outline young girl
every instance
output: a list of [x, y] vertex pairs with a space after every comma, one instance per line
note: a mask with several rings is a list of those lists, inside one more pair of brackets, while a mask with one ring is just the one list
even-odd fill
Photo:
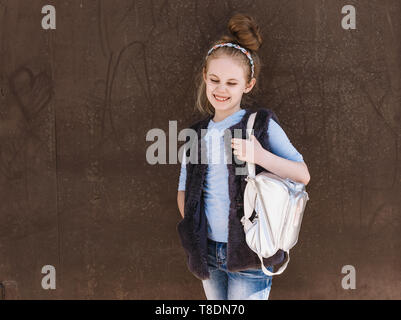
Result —
[[[255, 120], [254, 133], [249, 141], [245, 139], [247, 119], [253, 111], [241, 108], [242, 95], [249, 93], [255, 85], [260, 71], [260, 61], [256, 53], [262, 43], [259, 28], [250, 16], [236, 13], [230, 20], [228, 26], [231, 36], [225, 36], [208, 51], [202, 70], [202, 79], [198, 92], [197, 106], [199, 110], [210, 114], [207, 118], [190, 127], [198, 133], [197, 145], [206, 145], [206, 150], [199, 148], [198, 153], [206, 151], [207, 163], [193, 163], [185, 161], [188, 152], [184, 153], [181, 169], [177, 199], [179, 210], [183, 218], [176, 226], [188, 258], [187, 264], [190, 271], [201, 280], [207, 299], [221, 300], [268, 299], [272, 281], [271, 277], [263, 273], [258, 256], [247, 246], [242, 225], [240, 220], [243, 215], [243, 193], [246, 183], [245, 176], [236, 174], [235, 169], [241, 167], [233, 155], [242, 161], [250, 161], [256, 164], [256, 174], [264, 170], [308, 185], [310, 177], [302, 156], [293, 146], [280, 126], [275, 113], [268, 109], [259, 109]], [[268, 270], [273, 271], [273, 266], [282, 263], [285, 258], [284, 252], [280, 250], [273, 256], [263, 261]], [[227, 130], [233, 134], [235, 129], [241, 129], [243, 139], [231, 138], [231, 145], [224, 144]], [[206, 130], [206, 134], [202, 138], [201, 133]]]

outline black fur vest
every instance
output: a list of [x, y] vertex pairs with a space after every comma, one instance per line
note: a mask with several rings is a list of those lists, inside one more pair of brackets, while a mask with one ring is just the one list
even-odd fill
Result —
[[[183, 247], [186, 253], [188, 269], [199, 279], [204, 280], [210, 277], [207, 260], [207, 220], [203, 205], [203, 186], [208, 166], [201, 161], [205, 147], [201, 148], [202, 133], [206, 133], [207, 127], [212, 115], [189, 127], [197, 132], [197, 145], [198, 159], [197, 163], [187, 162], [186, 167], [187, 172], [185, 194], [184, 218], [177, 224], [177, 230]], [[227, 258], [227, 270], [234, 272], [249, 269], [261, 268], [260, 261], [256, 253], [251, 250], [246, 243], [243, 227], [240, 221], [243, 214], [243, 196], [246, 184], [246, 175], [236, 175], [236, 168], [244, 168], [246, 163], [234, 159], [229, 138], [238, 136], [233, 134], [235, 129], [239, 129], [244, 140], [246, 136], [246, 127], [248, 119], [252, 111], [247, 108], [245, 114], [240, 122], [229, 128], [231, 132], [231, 137], [225, 139], [225, 149], [231, 156], [232, 161], [228, 165], [229, 179], [228, 183], [230, 203], [228, 229]], [[274, 112], [268, 109], [259, 109], [254, 124], [254, 134], [264, 149], [270, 151], [270, 146], [268, 140], [268, 124], [271, 117], [279, 124], [278, 120]], [[281, 264], [284, 260], [285, 251], [278, 250], [275, 255], [264, 260], [265, 266]], [[256, 165], [256, 175], [266, 169]], [[186, 147], [188, 157], [190, 154], [190, 149]], [[191, 143], [187, 137], [187, 143]]]

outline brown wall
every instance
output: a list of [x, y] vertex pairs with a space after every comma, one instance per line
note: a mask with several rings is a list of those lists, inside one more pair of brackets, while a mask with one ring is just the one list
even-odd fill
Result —
[[[291, 262], [284, 274], [273, 279], [271, 299], [401, 299], [401, 203], [401, 48], [401, 4], [399, 0], [341, 1], [308, 0], [290, 1], [273, 0], [255, 1], [100, 1], [90, 0], [50, 1], [0, 0], [0, 280], [9, 285], [9, 297], [28, 299], [205, 299], [201, 283], [186, 269], [186, 259], [175, 228], [180, 218], [176, 205], [179, 165], [149, 165], [146, 161], [146, 133], [153, 128], [168, 130], [169, 121], [178, 120], [179, 131], [198, 117], [194, 111], [194, 71], [214, 40], [226, 31], [226, 24], [233, 12], [245, 12], [255, 17], [261, 26], [265, 42], [260, 52], [264, 65], [256, 99], [275, 111], [291, 141], [302, 154], [311, 174], [311, 182], [307, 187], [309, 198], [298, 243], [291, 252]], [[43, 30], [41, 9], [44, 4], [54, 4], [57, 11], [57, 30]], [[357, 30], [341, 29], [341, 7], [348, 4], [356, 6]], [[54, 265], [57, 275], [56, 290], [43, 290], [41, 268], [45, 265]], [[341, 267], [349, 264], [356, 268], [356, 290], [343, 290]]]

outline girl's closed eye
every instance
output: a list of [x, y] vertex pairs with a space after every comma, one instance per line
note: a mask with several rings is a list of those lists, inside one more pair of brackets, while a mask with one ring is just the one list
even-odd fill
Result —
[[[211, 79], [211, 81], [216, 83], [220, 81]], [[236, 83], [227, 83], [230, 85], [236, 85]]]

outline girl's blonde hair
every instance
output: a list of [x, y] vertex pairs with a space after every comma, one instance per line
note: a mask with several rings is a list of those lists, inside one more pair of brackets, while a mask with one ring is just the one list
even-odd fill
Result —
[[[225, 35], [211, 45], [210, 48], [219, 43], [230, 42], [239, 45], [249, 51], [254, 62], [254, 77], [257, 81], [259, 76], [261, 67], [261, 61], [259, 57], [256, 53], [262, 44], [262, 39], [259, 27], [253, 18], [245, 14], [237, 13], [231, 17], [228, 23], [228, 28], [231, 35]], [[214, 114], [214, 108], [209, 101], [206, 94], [206, 85], [203, 78], [203, 72], [207, 72], [209, 63], [211, 59], [218, 58], [225, 56], [230, 57], [237, 60], [244, 68], [247, 82], [251, 82], [251, 66], [246, 55], [236, 48], [228, 47], [220, 47], [212, 51], [208, 58], [203, 60], [200, 70], [197, 75], [196, 84], [197, 82], [196, 103], [196, 108], [202, 113], [212, 115]]]

